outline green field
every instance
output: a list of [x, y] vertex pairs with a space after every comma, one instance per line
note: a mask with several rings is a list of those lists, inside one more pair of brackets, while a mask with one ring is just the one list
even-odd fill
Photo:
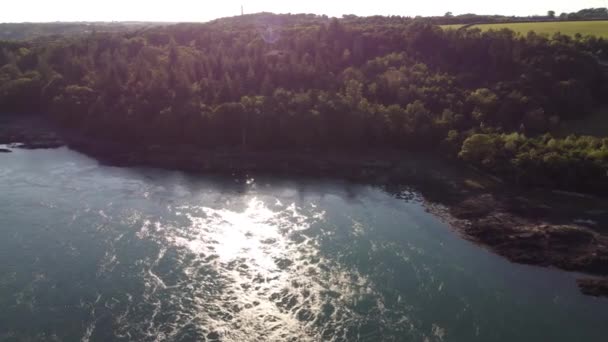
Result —
[[446, 29], [458, 29], [462, 27], [463, 26], [465, 25], [461, 24], [452, 24], [450, 25], [440, 25], [441, 28]]
[[[569, 22], [543, 22], [521, 23], [487, 24], [481, 24], [472, 26], [472, 28], [479, 28], [485, 31], [490, 29], [497, 30], [507, 28], [519, 33], [526, 34], [530, 31], [535, 31], [535, 33], [552, 35], [557, 32], [564, 34], [573, 36], [578, 33], [584, 36], [587, 35], [594, 35], [600, 37], [608, 38], [608, 21], [573, 21]], [[443, 25], [442, 28], [449, 29], [458, 29], [464, 25]]]

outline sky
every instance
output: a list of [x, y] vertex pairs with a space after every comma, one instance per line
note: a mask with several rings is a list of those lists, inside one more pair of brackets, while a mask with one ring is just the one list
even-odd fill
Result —
[[267, 0], [168, 0], [162, 1], [150, 0], [3, 0], [0, 12], [0, 22], [41, 22], [64, 21], [184, 21], [192, 22], [206, 21], [221, 17], [238, 15], [242, 4], [246, 13], [266, 12], [283, 13], [308, 13], [325, 14], [331, 16], [340, 16], [344, 14], [354, 14], [362, 16], [373, 15], [392, 15], [415, 16], [442, 15], [449, 11], [455, 14], [465, 13], [519, 15], [546, 14], [549, 9], [558, 12], [571, 12], [590, 7], [608, 7], [608, 0], [512, 0], [506, 1], [484, 0], [352, 0], [348, 1], [330, 0], [303, 0], [289, 1]]

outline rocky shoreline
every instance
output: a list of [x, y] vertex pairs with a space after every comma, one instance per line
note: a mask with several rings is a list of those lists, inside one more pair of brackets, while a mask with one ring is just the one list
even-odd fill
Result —
[[[581, 278], [577, 282], [582, 292], [588, 295], [608, 297], [608, 237], [603, 229], [606, 221], [605, 213], [588, 214], [589, 210], [583, 211], [584, 203], [572, 204], [580, 207], [579, 215], [575, 213], [556, 213], [560, 206], [567, 203], [568, 198], [553, 197], [550, 201], [532, 203], [525, 198], [505, 196], [496, 196], [490, 193], [474, 195], [451, 207], [449, 211], [454, 220], [453, 225], [467, 238], [487, 247], [514, 262], [549, 267], [588, 274], [597, 277], [591, 278]], [[545, 213], [534, 215], [527, 213], [517, 213], [522, 207], [522, 201], [526, 201], [529, 206], [526, 210], [537, 208]], [[585, 213], [595, 219], [581, 220], [576, 217]], [[554, 203], [562, 201], [561, 205], [549, 207], [545, 203]], [[595, 199], [605, 205], [605, 200]], [[599, 207], [600, 203], [594, 204]]]
[[239, 150], [225, 150], [203, 151], [192, 146], [166, 148], [159, 146], [125, 146], [113, 143], [102, 143], [72, 138], [64, 139], [47, 125], [34, 119], [5, 120], [0, 122], [0, 145], [22, 148], [53, 148], [65, 145], [94, 157], [105, 163], [118, 166], [148, 166], [196, 172], [234, 174], [265, 173], [345, 178], [352, 181], [378, 184], [399, 195], [403, 184], [423, 194], [428, 209], [445, 220], [465, 238], [484, 246], [514, 262], [556, 268], [588, 274], [590, 275], [577, 281], [583, 294], [608, 297], [608, 199], [539, 190], [514, 189], [497, 179], [461, 165], [423, 156], [407, 156], [397, 151], [360, 151], [356, 154], [303, 151], [296, 153], [288, 151], [246, 152]]
[[[35, 116], [0, 116], [0, 145], [29, 149], [52, 148], [60, 147], [65, 145], [65, 141], [49, 123]], [[9, 148], [3, 148], [4, 152], [10, 152]]]

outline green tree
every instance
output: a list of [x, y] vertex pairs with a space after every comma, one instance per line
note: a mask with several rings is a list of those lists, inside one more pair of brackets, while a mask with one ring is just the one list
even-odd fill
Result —
[[495, 162], [498, 152], [495, 140], [491, 135], [483, 134], [474, 134], [465, 140], [459, 153], [459, 157], [466, 161], [487, 167], [491, 167]]

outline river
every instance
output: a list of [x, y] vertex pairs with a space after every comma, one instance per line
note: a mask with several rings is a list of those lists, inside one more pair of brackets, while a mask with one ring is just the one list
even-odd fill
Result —
[[119, 168], [100, 165], [94, 160], [66, 148], [47, 150], [18, 150], [0, 155], [0, 341], [521, 341], [605, 341], [608, 334], [608, 300], [582, 296], [575, 285], [576, 273], [513, 264], [459, 237], [441, 220], [426, 211], [422, 195], [404, 190], [399, 197], [380, 188], [327, 179], [211, 176], [145, 168]]

